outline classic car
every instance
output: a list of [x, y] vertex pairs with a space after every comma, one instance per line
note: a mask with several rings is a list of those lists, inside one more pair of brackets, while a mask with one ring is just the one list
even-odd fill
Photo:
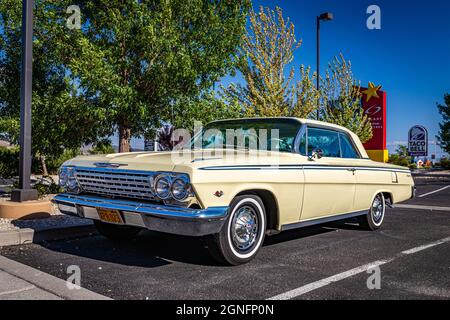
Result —
[[184, 145], [181, 158], [179, 151], [165, 152], [138, 152], [88, 156], [79, 156], [64, 163], [59, 172], [60, 184], [66, 191], [53, 198], [63, 213], [93, 220], [100, 234], [112, 239], [132, 239], [143, 229], [188, 236], [204, 237], [213, 257], [224, 263], [234, 265], [245, 263], [253, 259], [261, 247], [265, 236], [296, 228], [338, 220], [355, 219], [361, 227], [371, 230], [379, 229], [383, 224], [386, 207], [413, 198], [415, 190], [410, 170], [403, 167], [371, 161], [358, 137], [346, 128], [324, 122], [293, 118], [257, 118], [216, 121], [209, 124]]

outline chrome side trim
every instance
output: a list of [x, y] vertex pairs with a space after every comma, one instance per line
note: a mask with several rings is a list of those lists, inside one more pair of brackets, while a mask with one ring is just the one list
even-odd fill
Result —
[[301, 221], [297, 223], [282, 225], [281, 228], [282, 231], [295, 229], [303, 227], [311, 226], [326, 223], [355, 217], [360, 216], [367, 214], [367, 211], [359, 211], [351, 213], [350, 213], [333, 216], [315, 219], [305, 221]]
[[410, 170], [395, 169], [378, 167], [362, 166], [335, 166], [311, 164], [311, 165], [306, 164], [304, 165], [246, 165], [224, 166], [214, 166], [198, 168], [201, 170], [302, 170], [300, 169], [309, 170], [347, 170], [352, 169], [366, 171], [380, 171], [393, 172], [410, 173]]

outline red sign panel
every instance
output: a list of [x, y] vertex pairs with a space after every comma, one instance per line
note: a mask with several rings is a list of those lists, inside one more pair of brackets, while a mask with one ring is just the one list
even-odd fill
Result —
[[360, 88], [363, 93], [362, 100], [362, 105], [365, 113], [371, 120], [372, 127], [373, 131], [373, 135], [372, 139], [365, 143], [364, 146], [366, 150], [386, 150], [386, 106], [387, 100], [385, 92], [380, 90], [374, 92], [373, 88], [365, 89], [367, 88]]

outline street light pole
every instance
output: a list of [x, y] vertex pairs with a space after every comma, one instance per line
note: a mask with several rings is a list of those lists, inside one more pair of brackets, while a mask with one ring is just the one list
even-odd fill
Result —
[[33, 14], [34, 0], [22, 0], [22, 59], [21, 71], [20, 108], [21, 125], [20, 134], [20, 148], [19, 171], [19, 189], [13, 190], [11, 194], [11, 200], [17, 202], [21, 202], [29, 200], [36, 200], [38, 197], [37, 190], [31, 189], [30, 183], [31, 167], [31, 113], [32, 91], [32, 57], [33, 35]]
[[[317, 58], [316, 62], [317, 64], [317, 68], [316, 87], [317, 91], [321, 90], [320, 89], [320, 23], [322, 20], [325, 21], [331, 21], [333, 18], [333, 14], [329, 12], [327, 12], [317, 16], [316, 21], [316, 27], [317, 43], [316, 41], [317, 46], [316, 50]], [[320, 96], [317, 102], [317, 114], [316, 119], [320, 121]]]

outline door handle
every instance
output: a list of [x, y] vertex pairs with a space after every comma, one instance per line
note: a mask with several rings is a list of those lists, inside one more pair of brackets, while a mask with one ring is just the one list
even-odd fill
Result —
[[354, 176], [356, 169], [354, 168], [348, 168], [347, 171], [349, 171], [353, 173]]

